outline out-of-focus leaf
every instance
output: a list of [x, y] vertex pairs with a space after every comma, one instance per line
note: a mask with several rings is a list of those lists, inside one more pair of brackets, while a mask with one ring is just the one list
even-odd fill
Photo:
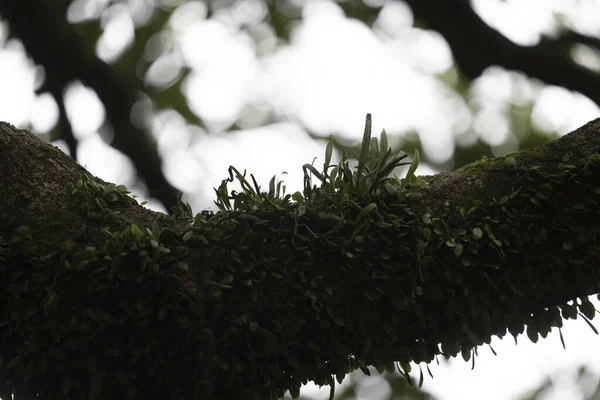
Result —
[[148, 88], [145, 92], [149, 95], [157, 109], [172, 109], [176, 111], [189, 123], [198, 126], [205, 127], [199, 117], [190, 110], [186, 98], [182, 92], [181, 87], [184, 80], [191, 70], [186, 68], [178, 81], [166, 89], [154, 89]]
[[169, 20], [173, 10], [158, 9], [146, 24], [135, 29], [135, 39], [133, 45], [124, 52], [115, 64], [114, 67], [122, 76], [139, 79], [141, 85], [141, 79], [138, 78], [140, 71], [140, 62], [142, 69], [141, 73], [145, 73], [149, 63], [144, 59], [143, 55], [146, 49], [146, 45], [149, 39], [154, 35], [162, 31]]

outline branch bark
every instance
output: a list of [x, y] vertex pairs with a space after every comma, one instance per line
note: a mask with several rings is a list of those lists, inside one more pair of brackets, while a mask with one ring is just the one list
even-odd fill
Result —
[[595, 311], [586, 296], [599, 292], [597, 267], [600, 257], [600, 118], [559, 139], [534, 149], [475, 163], [454, 172], [425, 177], [409, 184], [390, 180], [375, 180], [375, 190], [342, 192], [349, 182], [341, 180], [337, 190], [316, 189], [300, 205], [266, 196], [237, 196], [239, 209], [190, 222], [180, 217], [168, 217], [126, 201], [126, 195], [102, 181], [85, 177], [85, 171], [57, 149], [7, 124], [0, 124], [0, 273], [2, 316], [0, 323], [1, 397], [15, 389], [19, 400], [39, 392], [44, 399], [92, 394], [98, 398], [274, 398], [289, 389], [294, 394], [307, 379], [324, 385], [356, 368], [431, 361], [438, 355], [471, 357], [473, 349], [497, 335], [526, 333], [534, 341], [562, 323], [562, 318], [593, 318]]
[[130, 157], [138, 173], [148, 187], [151, 194], [163, 203], [167, 210], [177, 203], [178, 192], [166, 179], [162, 171], [162, 163], [153, 139], [149, 133], [133, 125], [130, 119], [130, 110], [146, 89], [140, 79], [134, 76], [125, 78], [117, 73], [115, 69], [98, 59], [83, 42], [75, 27], [66, 20], [67, 1], [49, 3], [37, 0], [25, 0], [16, 2], [1, 2], [0, 13], [8, 20], [11, 30], [23, 43], [28, 53], [36, 63], [44, 67], [45, 79], [43, 90], [49, 90], [55, 97], [61, 108], [61, 120], [67, 123], [63, 128], [71, 153], [75, 156], [76, 143], [65, 115], [62, 97], [62, 93], [69, 84], [79, 80], [93, 89], [106, 109], [107, 119], [116, 133], [111, 146]]
[[430, 28], [439, 32], [448, 42], [458, 67], [469, 79], [475, 79], [489, 66], [498, 65], [510, 70], [519, 70], [532, 77], [538, 78], [546, 83], [561, 86], [581, 93], [600, 105], [600, 80], [595, 72], [575, 63], [569, 56], [570, 46], [579, 43], [595, 46], [598, 40], [571, 32], [556, 40], [546, 39], [536, 46], [529, 47], [517, 45], [497, 31], [486, 24], [474, 11], [468, 1], [449, 2], [442, 0], [407, 0], [416, 17]]

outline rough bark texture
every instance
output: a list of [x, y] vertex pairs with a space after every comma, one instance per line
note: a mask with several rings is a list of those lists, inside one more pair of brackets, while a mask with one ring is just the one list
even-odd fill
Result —
[[72, 156], [76, 157], [77, 141], [73, 136], [63, 103], [63, 92], [68, 85], [79, 80], [94, 89], [106, 110], [107, 124], [117, 132], [111, 145], [131, 158], [139, 175], [148, 187], [151, 195], [157, 197], [168, 210], [177, 201], [177, 190], [171, 186], [162, 173], [162, 162], [150, 133], [134, 125], [130, 120], [132, 107], [141, 98], [140, 94], [148, 90], [135, 74], [126, 75], [98, 59], [91, 50], [96, 38], [87, 43], [76, 27], [66, 20], [66, 11], [71, 1], [50, 2], [34, 0], [24, 0], [16, 2], [1, 2], [0, 12], [10, 25], [10, 33], [16, 35], [23, 43], [30, 57], [38, 64], [43, 66], [45, 73], [44, 86], [39, 90], [51, 92], [61, 109], [61, 128]]
[[[270, 198], [252, 209], [250, 200], [240, 201], [240, 208], [194, 223], [152, 212], [130, 202], [116, 201], [107, 207], [106, 182], [82, 177], [85, 171], [57, 149], [7, 124], [0, 124], [0, 283], [3, 289], [0, 352], [2, 357], [0, 397], [15, 390], [20, 400], [40, 390], [41, 398], [79, 398], [88, 392], [97, 398], [247, 398], [274, 398], [310, 379], [324, 385], [352, 370], [370, 365], [384, 366], [394, 362], [429, 362], [439, 354], [471, 357], [473, 348], [489, 341], [492, 335], [521, 334], [525, 328], [532, 341], [544, 336], [564, 318], [593, 318], [595, 311], [585, 296], [599, 292], [600, 232], [600, 120], [596, 120], [566, 136], [538, 148], [472, 164], [457, 171], [430, 176], [406, 186], [393, 180], [377, 182], [377, 190], [341, 194], [344, 183], [305, 202], [303, 207]], [[74, 363], [93, 358], [94, 362], [73, 371], [61, 356]], [[96, 346], [76, 348], [74, 331]], [[97, 328], [90, 337], [83, 329], [90, 313]], [[79, 196], [99, 182], [97, 197]], [[58, 337], [66, 347], [54, 352], [51, 338]], [[31, 288], [43, 281], [41, 296]], [[51, 355], [42, 362], [37, 358], [47, 350]], [[73, 373], [80, 379], [77, 387], [69, 378]], [[129, 353], [139, 347], [143, 355]]]
[[[3, 122], [0, 126], [0, 167], [2, 171], [0, 182], [3, 197], [0, 201], [0, 234], [5, 234], [16, 225], [29, 225], [33, 227], [39, 227], [38, 232], [47, 232], [47, 238], [56, 244], [70, 237], [86, 224], [85, 215], [79, 215], [75, 210], [72, 198], [73, 185], [85, 170], [57, 148], [42, 141], [30, 132], [19, 130]], [[167, 216], [141, 207], [127, 207], [121, 211], [127, 219], [142, 226], [153, 220], [167, 221]]]

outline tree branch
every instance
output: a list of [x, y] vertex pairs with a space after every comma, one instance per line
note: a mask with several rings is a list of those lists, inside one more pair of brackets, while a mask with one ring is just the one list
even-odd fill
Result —
[[[150, 194], [160, 200], [168, 210], [177, 203], [178, 193], [167, 181], [162, 172], [162, 163], [152, 137], [146, 132], [134, 126], [130, 120], [130, 110], [138, 99], [139, 93], [145, 89], [136, 77], [125, 79], [87, 50], [73, 26], [66, 21], [66, 8], [59, 4], [36, 0], [25, 0], [13, 2], [1, 2], [0, 12], [8, 21], [12, 31], [23, 43], [29, 55], [45, 69], [45, 86], [56, 96], [57, 88], [64, 88], [69, 84], [77, 80], [81, 80], [95, 91], [106, 109], [107, 118], [116, 132], [112, 146], [130, 157], [142, 179], [148, 187]], [[69, 146], [72, 152], [74, 144], [71, 139]], [[59, 103], [63, 100], [56, 98]]]
[[516, 336], [525, 330], [533, 342], [567, 318], [593, 318], [595, 311], [586, 296], [599, 292], [598, 264], [600, 260], [600, 118], [564, 137], [534, 149], [475, 163], [454, 172], [405, 181], [378, 176], [391, 159], [382, 153], [372, 153], [361, 177], [340, 162], [335, 176], [330, 168], [320, 173], [325, 183], [313, 187], [307, 176], [304, 197], [282, 198], [247, 187], [242, 193], [232, 194], [237, 209], [208, 217], [197, 215], [194, 223], [148, 211], [130, 202], [124, 190], [93, 178], [60, 151], [6, 124], [0, 125], [0, 275], [2, 317], [0, 321], [0, 355], [6, 364], [0, 375], [19, 392], [40, 393], [43, 399], [61, 398], [68, 377], [72, 395], [93, 391], [99, 398], [150, 397], [224, 399], [239, 398], [262, 399], [297, 391], [308, 379], [324, 385], [359, 367], [431, 361], [438, 355], [471, 357], [473, 348], [509, 332]]
[[[526, 47], [517, 45], [489, 26], [477, 15], [466, 0], [451, 2], [443, 0], [407, 0], [417, 18], [430, 28], [439, 32], [449, 44], [457, 64], [462, 72], [471, 79], [478, 77], [489, 66], [498, 65], [510, 70], [519, 70], [532, 77], [538, 78], [549, 84], [558, 85], [581, 93], [600, 105], [600, 80], [595, 72], [577, 64], [570, 58], [569, 49], [561, 39], [555, 40], [546, 39], [536, 46]], [[582, 38], [571, 33], [570, 38]]]

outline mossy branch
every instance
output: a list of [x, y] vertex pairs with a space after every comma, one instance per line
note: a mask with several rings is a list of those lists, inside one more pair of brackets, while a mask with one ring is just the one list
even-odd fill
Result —
[[[567, 318], [593, 319], [596, 311], [586, 296], [599, 292], [600, 224], [600, 120], [593, 121], [571, 134], [535, 149], [481, 162], [459, 171], [416, 178], [417, 154], [405, 180], [390, 175], [406, 156], [390, 152], [384, 132], [379, 143], [371, 137], [368, 116], [357, 172], [350, 169], [345, 154], [337, 165], [331, 165], [332, 149], [328, 145], [322, 172], [306, 163], [303, 193], [286, 194], [282, 183], [272, 179], [267, 192], [233, 166], [217, 191], [217, 214], [195, 214], [183, 203], [173, 219], [135, 205], [125, 188], [94, 179], [67, 157], [30, 134], [3, 123], [0, 127], [0, 276], [3, 292], [0, 325], [0, 396], [16, 392], [16, 398], [96, 398], [261, 399], [276, 398], [289, 389], [296, 396], [302, 383], [332, 384], [357, 367], [368, 373], [369, 364], [410, 374], [410, 362], [429, 363], [439, 355], [473, 357], [475, 348], [496, 336], [525, 333], [535, 342]], [[242, 192], [228, 192], [227, 183], [241, 181]]]

